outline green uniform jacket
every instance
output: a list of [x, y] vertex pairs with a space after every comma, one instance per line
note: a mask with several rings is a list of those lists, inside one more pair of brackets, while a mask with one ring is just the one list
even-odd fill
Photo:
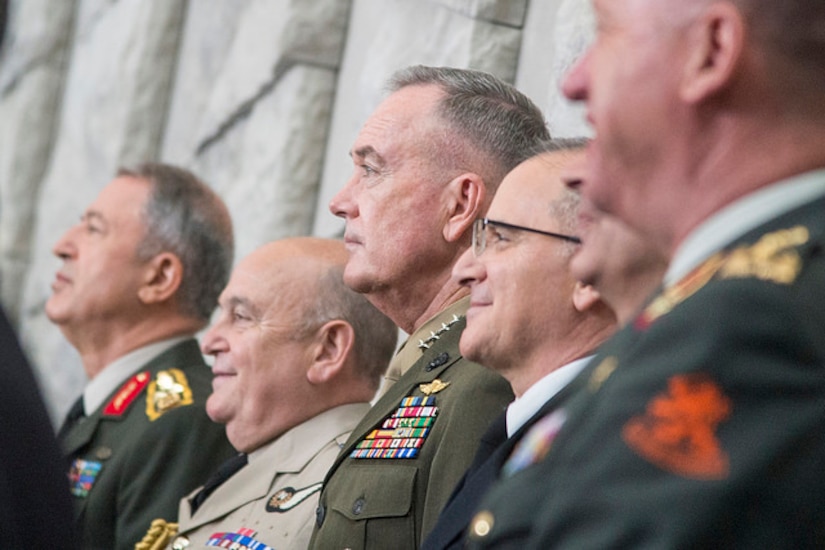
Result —
[[[492, 371], [462, 358], [458, 349], [458, 342], [466, 323], [463, 317], [452, 329], [444, 333], [374, 406], [353, 432], [326, 478], [317, 514], [317, 522], [310, 547], [317, 550], [350, 549], [386, 549], [391, 550], [418, 549], [424, 537], [434, 525], [441, 510], [472, 460], [480, 438], [492, 420], [501, 413], [513, 397], [509, 384]], [[430, 432], [425, 439], [416, 458], [352, 459], [349, 455], [366, 436], [396, 412], [403, 399], [409, 396], [425, 396], [420, 387], [436, 380], [450, 384], [432, 395], [438, 410]]]
[[[206, 366], [195, 339], [190, 339], [176, 345], [148, 363], [108, 399], [105, 404], [70, 430], [62, 442], [67, 460], [71, 464], [70, 479], [76, 506], [76, 517], [84, 549], [131, 549], [142, 538], [153, 518], [176, 518], [179, 500], [204, 481], [214, 469], [235, 452], [225, 437], [224, 427], [212, 422], [205, 413], [204, 403], [211, 391], [211, 370]], [[186, 377], [186, 383], [181, 385], [184, 404], [171, 408], [161, 400], [163, 396], [157, 384], [158, 372], [177, 368]], [[150, 391], [159, 401], [150, 408], [161, 414], [154, 420], [149, 420], [147, 397]]]
[[584, 390], [570, 400], [567, 419], [545, 459], [496, 485], [481, 504], [492, 527], [485, 537], [474, 537], [472, 548], [546, 549], [551, 548], [760, 548], [783, 549], [825, 548], [825, 265], [825, 199], [818, 199], [749, 233], [654, 299], [636, 320], [606, 344], [599, 357], [581, 374], [589, 379]]

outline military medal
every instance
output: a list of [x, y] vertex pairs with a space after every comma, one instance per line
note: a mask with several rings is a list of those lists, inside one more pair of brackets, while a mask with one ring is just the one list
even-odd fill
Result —
[[212, 534], [206, 543], [207, 547], [231, 548], [234, 550], [274, 550], [273, 548], [255, 539], [256, 531], [246, 528], [242, 528], [235, 532], [221, 532]]
[[[358, 459], [377, 458], [415, 458], [428, 435], [438, 413], [438, 408], [435, 404], [435, 397], [429, 396], [408, 397], [404, 398], [396, 411], [389, 417], [385, 419], [380, 428], [371, 431], [357, 446], [350, 454], [350, 458]], [[438, 391], [448, 384], [444, 384]]]
[[102, 464], [99, 462], [83, 460], [78, 458], [74, 460], [69, 471], [70, 491], [75, 497], [82, 498], [86, 498], [102, 468]]

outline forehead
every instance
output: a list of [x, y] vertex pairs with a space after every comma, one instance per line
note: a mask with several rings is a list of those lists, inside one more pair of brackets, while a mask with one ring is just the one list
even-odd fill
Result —
[[357, 137], [352, 149], [353, 156], [364, 156], [363, 153], [373, 153], [390, 160], [397, 155], [417, 144], [418, 140], [413, 138], [419, 133], [426, 131], [439, 121], [436, 110], [444, 93], [436, 85], [411, 85], [394, 92], [381, 103], [364, 124]]
[[531, 158], [521, 163], [505, 177], [494, 197], [488, 214], [490, 218], [519, 223], [519, 220], [549, 218], [551, 213], [549, 207], [551, 202], [560, 198], [565, 188], [560, 175], [565, 159], [570, 155], [559, 152], [546, 154]]
[[104, 187], [96, 198], [86, 209], [86, 214], [98, 216], [114, 226], [127, 226], [131, 228], [143, 228], [142, 212], [151, 191], [151, 184], [143, 180], [130, 177], [118, 177]]

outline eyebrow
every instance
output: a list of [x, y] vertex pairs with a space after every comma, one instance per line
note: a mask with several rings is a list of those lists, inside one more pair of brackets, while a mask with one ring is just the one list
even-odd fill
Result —
[[357, 157], [362, 158], [370, 158], [380, 166], [383, 166], [385, 163], [385, 159], [374, 147], [370, 145], [366, 145], [358, 148], [350, 152], [350, 157], [353, 158]]
[[98, 211], [94, 210], [86, 210], [81, 216], [82, 221], [96, 220], [102, 224], [103, 224], [104, 228], [108, 228], [108, 223], [106, 219], [102, 213]]
[[248, 298], [236, 296], [234, 296], [228, 299], [227, 304], [226, 310], [231, 310], [237, 307], [242, 307], [248, 310], [248, 311], [252, 316], [257, 317], [259, 316], [259, 309], [256, 304], [249, 300]]

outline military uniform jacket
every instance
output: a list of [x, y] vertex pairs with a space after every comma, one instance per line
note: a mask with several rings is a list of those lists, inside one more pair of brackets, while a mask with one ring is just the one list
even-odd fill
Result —
[[[472, 460], [482, 434], [513, 398], [509, 385], [503, 378], [483, 367], [462, 358], [457, 346], [466, 321], [462, 318], [448, 331], [444, 332], [422, 356], [388, 391], [373, 407], [352, 434], [327, 477], [318, 510], [317, 524], [310, 547], [319, 550], [350, 549], [418, 549], [423, 539], [432, 527], [453, 489]], [[427, 397], [433, 398], [431, 402], [421, 401], [423, 415], [435, 414], [430, 430], [424, 438], [415, 458], [351, 458], [352, 452], [382, 452], [386, 449], [358, 449], [372, 433], [394, 419], [405, 399], [410, 398], [409, 407], [416, 411], [417, 403]]]
[[180, 498], [199, 485], [216, 467], [233, 454], [234, 450], [226, 439], [223, 426], [213, 423], [205, 413], [204, 403], [211, 390], [211, 370], [206, 366], [195, 339], [190, 339], [176, 345], [148, 363], [119, 389], [96, 411], [71, 428], [62, 442], [70, 467], [70, 483], [76, 506], [76, 517], [84, 549], [132, 549], [141, 538], [152, 520], [159, 517], [175, 518]]
[[769, 222], [734, 242], [653, 300], [633, 323], [615, 336], [581, 375], [588, 378], [586, 388], [570, 400], [567, 420], [553, 442], [545, 460], [496, 485], [482, 502], [494, 525], [487, 536], [475, 539], [472, 548], [794, 548], [825, 548], [825, 308], [825, 199], [821, 198]]
[[[306, 550], [315, 521], [315, 512], [323, 479], [352, 429], [370, 408], [367, 403], [341, 405], [329, 410], [297, 426], [254, 453], [249, 463], [209, 495], [193, 516], [191, 512], [190, 500], [197, 491], [180, 501], [178, 535], [168, 547], [199, 548], [245, 537], [242, 548], [272, 548], [276, 550]], [[253, 546], [256, 542], [266, 546]]]

